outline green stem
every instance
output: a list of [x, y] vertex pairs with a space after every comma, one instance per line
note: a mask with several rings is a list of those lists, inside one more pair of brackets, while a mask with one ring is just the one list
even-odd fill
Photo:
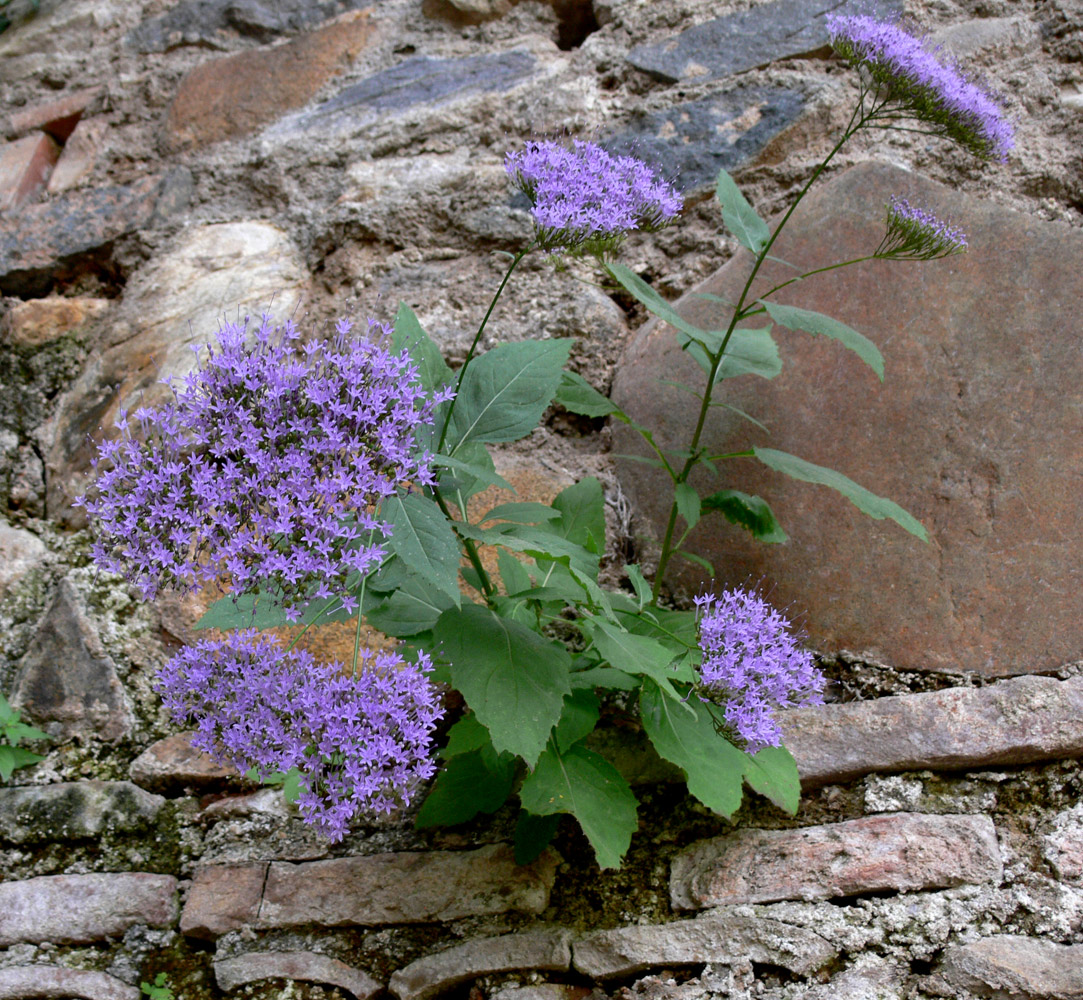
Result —
[[[433, 496], [444, 515], [452, 527], [464, 548], [468, 558], [479, 577], [487, 603], [492, 603], [490, 599], [496, 594], [496, 589], [482, 563], [474, 540], [464, 537], [455, 528], [456, 520], [453, 516], [437, 486], [432, 486]], [[465, 509], [463, 513], [465, 518]]]
[[[870, 254], [805, 272], [786, 281], [757, 297], [757, 301], [761, 301], [791, 284], [811, 276], [870, 260], [878, 258], [876, 254]], [[739, 318], [744, 319], [762, 312], [766, 311], [762, 306], [760, 308], [743, 312]]]
[[[352, 665], [352, 673], [356, 678], [360, 645], [362, 624], [364, 616], [363, 611], [364, 599], [367, 581], [367, 574], [361, 576], [358, 596], [357, 619]], [[371, 545], [373, 533], [370, 531], [369, 540], [369, 544]]]

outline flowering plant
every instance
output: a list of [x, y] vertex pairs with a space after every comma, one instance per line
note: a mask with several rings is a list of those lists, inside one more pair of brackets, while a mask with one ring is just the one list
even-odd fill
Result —
[[[561, 813], [574, 814], [603, 868], [618, 865], [636, 828], [636, 800], [621, 772], [589, 743], [601, 714], [600, 692], [620, 691], [659, 754], [682, 770], [693, 795], [724, 816], [739, 808], [745, 782], [783, 808], [796, 810], [800, 785], [794, 760], [782, 746], [777, 709], [819, 702], [824, 679], [784, 618], [754, 592], [701, 595], [692, 611], [662, 604], [664, 574], [689, 534], [698, 521], [714, 512], [768, 544], [786, 539], [766, 501], [729, 487], [701, 497], [689, 480], [694, 469], [730, 459], [754, 459], [797, 479], [832, 487], [869, 516], [890, 519], [922, 540], [926, 530], [909, 513], [842, 475], [780, 451], [759, 447], [707, 460], [699, 441], [720, 382], [744, 374], [772, 379], [781, 369], [772, 325], [833, 337], [883, 376], [883, 357], [866, 337], [828, 316], [777, 303], [774, 294], [794, 281], [857, 261], [811, 270], [753, 297], [752, 284], [794, 209], [845, 142], [862, 129], [911, 123], [988, 158], [1006, 157], [1012, 134], [995, 101], [896, 24], [835, 15], [828, 22], [835, 49], [860, 72], [859, 101], [837, 142], [772, 229], [723, 170], [716, 184], [724, 222], [752, 258], [749, 278], [720, 330], [703, 330], [688, 322], [635, 273], [612, 259], [628, 232], [668, 226], [679, 214], [682, 200], [672, 186], [635, 158], [613, 156], [594, 143], [535, 141], [506, 158], [508, 177], [530, 200], [534, 238], [514, 255], [462, 365], [454, 372], [405, 304], [391, 329], [370, 325], [369, 337], [355, 338], [343, 322], [332, 340], [302, 344], [294, 327], [227, 325], [203, 365], [174, 387], [172, 403], [133, 414], [141, 433], [102, 445], [97, 486], [79, 501], [97, 520], [99, 562], [126, 573], [150, 598], [162, 584], [191, 590], [215, 580], [231, 589], [198, 623], [228, 633], [182, 650], [162, 671], [159, 688], [175, 719], [196, 725], [196, 745], [263, 780], [284, 782], [306, 818], [338, 840], [360, 816], [405, 805], [435, 772], [433, 733], [443, 710], [436, 681], [457, 689], [466, 707], [447, 732], [440, 768], [417, 815], [418, 826], [458, 824], [517, 799], [516, 857], [527, 862], [546, 847]], [[566, 365], [570, 341], [538, 339], [477, 351], [487, 321], [520, 261], [534, 251], [589, 257], [666, 324], [705, 373], [697, 421], [686, 448], [672, 453]], [[652, 582], [638, 565], [625, 565], [628, 591], [606, 591], [597, 580], [607, 549], [602, 487], [590, 477], [562, 491], [551, 504], [508, 502], [475, 516], [470, 501], [490, 485], [512, 489], [497, 473], [487, 446], [527, 436], [553, 401], [571, 412], [630, 423], [673, 483], [673, 500]], [[964, 235], [926, 210], [896, 199], [888, 206], [885, 239], [861, 259], [937, 259], [967, 249]], [[357, 628], [351, 665], [318, 663], [305, 649], [278, 644], [255, 629], [355, 619]], [[361, 645], [361, 622], [404, 641], [399, 653], [373, 653]]]

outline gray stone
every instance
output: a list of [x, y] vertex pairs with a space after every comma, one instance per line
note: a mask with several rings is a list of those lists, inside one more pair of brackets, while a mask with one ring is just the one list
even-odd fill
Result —
[[227, 992], [249, 983], [272, 978], [331, 984], [348, 991], [358, 1000], [369, 1000], [384, 989], [383, 985], [364, 972], [325, 955], [304, 951], [286, 952], [252, 952], [226, 959], [216, 959], [214, 963], [215, 978], [219, 988]]
[[640, 117], [616, 135], [603, 141], [602, 145], [612, 152], [635, 155], [655, 167], [683, 191], [689, 191], [707, 184], [714, 185], [720, 168], [732, 171], [755, 159], [769, 141], [797, 120], [804, 110], [804, 96], [797, 91], [774, 87], [748, 87], [730, 90], [703, 99], [680, 103]]
[[981, 688], [962, 688], [789, 710], [780, 713], [784, 744], [793, 751], [804, 785], [811, 786], [846, 781], [866, 773], [928, 769], [945, 770], [1018, 764], [1083, 756], [1083, 677], [1061, 681], [1047, 677], [1017, 677]]
[[0, 838], [15, 843], [39, 843], [101, 836], [106, 833], [135, 831], [147, 828], [153, 823], [165, 801], [161, 796], [151, 794], [128, 781], [95, 781], [91, 780], [47, 785], [0, 788]]
[[76, 735], [93, 735], [108, 741], [116, 741], [131, 733], [133, 718], [113, 663], [102, 647], [99, 637], [82, 610], [78, 596], [72, 584], [66, 579], [61, 582], [57, 595], [40, 623], [16, 675], [12, 705], [24, 711], [29, 719], [47, 726], [51, 735], [66, 738]]
[[177, 917], [177, 879], [167, 875], [128, 872], [121, 873], [43, 876], [25, 880], [0, 883], [0, 947], [22, 942], [89, 943], [121, 935], [130, 927], [141, 924], [159, 927], [171, 924]]
[[[776, 0], [746, 10], [723, 16], [688, 29], [669, 39], [637, 46], [630, 51], [628, 59], [632, 65], [665, 82], [721, 78], [766, 65], [778, 60], [808, 55], [829, 45], [824, 15], [847, 5], [846, 0]], [[862, 7], [877, 17], [902, 12], [902, 3], [897, 0], [876, 0]]]
[[728, 964], [746, 960], [783, 967], [800, 975], [807, 975], [836, 958], [839, 950], [816, 932], [768, 918], [733, 913], [721, 908], [690, 920], [680, 920], [664, 924], [631, 926], [596, 932], [573, 943], [573, 961], [575, 970], [598, 980], [624, 976], [654, 968], [685, 965]]
[[1065, 945], [1046, 940], [1013, 935], [997, 935], [970, 944], [949, 946], [945, 951], [938, 974], [954, 989], [991, 1000], [1080, 1000], [1083, 996], [1083, 945]]
[[218, 764], [208, 755], [192, 747], [191, 739], [196, 733], [186, 732], [167, 737], [151, 745], [132, 762], [129, 769], [130, 778], [139, 785], [152, 791], [161, 792], [174, 792], [187, 787], [202, 788], [240, 779], [235, 768]]
[[697, 843], [678, 853], [671, 866], [671, 903], [677, 909], [695, 909], [729, 904], [836, 898], [888, 890], [899, 892], [1001, 881], [1003, 870], [995, 829], [988, 816], [895, 813], [812, 827], [784, 830], [740, 829], [731, 834]]
[[24, 530], [10, 525], [5, 521], [0, 521], [0, 600], [4, 597], [11, 589], [26, 573], [40, 562], [46, 551], [44, 544], [36, 535]]
[[942, 45], [954, 58], [967, 61], [968, 65], [977, 57], [986, 56], [1000, 59], [1020, 56], [1035, 52], [1041, 48], [1041, 36], [1038, 26], [1026, 17], [1009, 17], [969, 19], [934, 32], [930, 36], [930, 41], [935, 45]]
[[140, 1000], [142, 994], [138, 988], [104, 972], [39, 965], [26, 966], [16, 966], [0, 969], [0, 1000]]
[[907, 972], [898, 965], [874, 955], [861, 955], [851, 967], [832, 977], [829, 982], [809, 988], [792, 995], [792, 1000], [900, 1000], [909, 995], [904, 984]]
[[566, 971], [571, 965], [570, 931], [534, 930], [496, 937], [478, 938], [417, 960], [394, 973], [389, 984], [389, 990], [400, 1000], [424, 1000], [444, 990], [482, 975], [523, 970]]
[[[785, 545], [763, 545], [715, 516], [703, 519], [689, 537], [690, 551], [713, 561], [716, 588], [763, 579], [776, 606], [799, 608], [815, 649], [852, 651], [863, 658], [907, 669], [975, 670], [989, 675], [1046, 671], [1079, 659], [1083, 648], [1079, 595], [1083, 588], [1083, 497], [1062, 471], [1076, 466], [1083, 442], [1078, 414], [1083, 406], [1083, 363], [1074, 334], [1083, 272], [1083, 232], [1023, 216], [884, 164], [869, 162], [848, 170], [803, 200], [772, 252], [806, 270], [870, 253], [883, 236], [884, 207], [893, 193], [928, 207], [968, 232], [971, 252], [930, 263], [869, 262], [800, 282], [776, 296], [781, 301], [834, 316], [880, 345], [887, 357], [884, 384], [854, 355], [823, 337], [776, 329], [784, 371], [771, 382], [751, 376], [727, 380], [715, 397], [750, 414], [770, 428], [768, 435], [721, 406], [709, 414], [701, 444], [712, 455], [766, 445], [835, 470], [901, 505], [925, 524], [932, 540], [925, 545], [890, 521], [872, 521], [831, 490], [791, 480], [747, 459], [725, 463], [722, 479], [692, 477], [702, 496], [724, 485], [766, 498], [790, 538]], [[642, 326], [621, 359], [611, 395], [634, 420], [652, 430], [661, 449], [687, 449], [695, 417], [686, 394], [667, 382], [702, 385], [703, 374], [662, 323]], [[747, 277], [747, 255], [740, 255], [676, 304], [686, 319], [710, 330], [726, 325], [725, 309], [701, 294], [733, 296]], [[673, 495], [669, 478], [632, 461], [617, 459], [622, 487], [660, 539]], [[706, 573], [677, 559], [668, 578], [691, 591], [706, 584]], [[767, 262], [754, 295], [794, 276], [784, 265]], [[643, 453], [637, 434], [614, 427], [614, 453]]]
[[1052, 818], [1049, 831], [1042, 835], [1043, 853], [1059, 880], [1076, 885], [1083, 885], [1083, 803], [1078, 803], [1069, 809], [1061, 811]]

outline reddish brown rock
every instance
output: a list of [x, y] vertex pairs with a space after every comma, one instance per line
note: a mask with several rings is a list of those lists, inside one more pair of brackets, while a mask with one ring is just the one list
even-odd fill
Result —
[[0, 969], [0, 1000], [83, 1000], [140, 1000], [142, 995], [139, 989], [103, 972], [38, 965], [28, 966], [16, 966]]
[[109, 307], [109, 300], [100, 298], [67, 298], [51, 296], [46, 298], [15, 302], [5, 314], [0, 332], [4, 341], [20, 347], [33, 348], [40, 347], [80, 327], [91, 320], [103, 314]]
[[48, 184], [48, 193], [55, 195], [74, 187], [91, 172], [99, 158], [107, 130], [106, 122], [101, 119], [90, 119], [79, 123], [65, 144]]
[[998, 935], [969, 944], [950, 946], [944, 954], [938, 975], [954, 990], [973, 996], [995, 1000], [1080, 1000], [1083, 996], [1083, 945], [1065, 945], [1046, 940], [1013, 935]]
[[167, 144], [172, 148], [198, 147], [225, 139], [243, 137], [285, 113], [306, 104], [325, 82], [354, 60], [373, 36], [366, 11], [352, 12], [323, 27], [283, 44], [239, 53], [205, 62], [186, 74], [169, 109], [165, 130]]
[[9, 213], [14, 212], [35, 198], [44, 189], [59, 155], [59, 146], [49, 137], [40, 131], [0, 146], [0, 212]]
[[1083, 756], [1083, 677], [1060, 681], [1047, 677], [1018, 677], [977, 689], [963, 688], [791, 710], [781, 713], [784, 743], [795, 756], [804, 785], [813, 786], [850, 779], [869, 773], [925, 769], [944, 770], [1024, 763]]
[[88, 88], [64, 96], [55, 100], [25, 108], [10, 115], [9, 126], [12, 133], [19, 135], [38, 129], [46, 132], [62, 144], [67, 141], [77, 126], [84, 112], [99, 92], [99, 88]]
[[[1021, 215], [882, 164], [866, 162], [818, 189], [800, 206], [772, 253], [806, 270], [872, 252], [882, 237], [885, 204], [894, 193], [950, 219], [969, 234], [970, 253], [930, 263], [870, 262], [812, 278], [779, 294], [777, 300], [837, 317], [878, 344], [886, 358], [886, 382], [833, 340], [775, 328], [785, 370], [772, 382], [748, 375], [722, 383], [716, 398], [751, 414], [771, 429], [769, 435], [721, 406], [711, 411], [704, 440], [708, 453], [726, 453], [756, 445], [778, 449], [833, 469], [900, 504], [924, 523], [932, 540], [925, 545], [889, 521], [872, 521], [828, 488], [792, 481], [746, 458], [723, 464], [721, 478], [694, 480], [702, 495], [727, 486], [765, 497], [791, 538], [785, 545], [763, 545], [711, 514], [691, 534], [691, 550], [713, 561], [719, 586], [764, 580], [776, 604], [799, 609], [816, 648], [851, 650], [900, 667], [979, 671], [989, 675], [1047, 670], [1083, 656], [1083, 562], [1083, 492], [1066, 470], [1078, 468], [1083, 448], [1083, 360], [1078, 341], [1078, 304], [1083, 295], [1083, 232]], [[695, 415], [685, 394], [662, 380], [702, 385], [702, 371], [677, 346], [671, 329], [654, 321], [641, 328], [619, 365], [612, 396], [636, 421], [652, 429], [662, 449], [686, 449]], [[724, 308], [697, 295], [731, 295], [748, 270], [744, 252], [677, 304], [685, 318], [711, 330], [725, 324]], [[672, 496], [669, 479], [627, 460], [619, 468], [624, 488], [660, 539]], [[672, 565], [672, 581], [694, 589], [705, 584], [702, 571], [678, 559]], [[643, 452], [637, 435], [617, 425], [614, 452]], [[762, 293], [794, 272], [770, 263], [757, 286]]]
[[171, 876], [146, 873], [109, 873], [102, 874], [42, 876], [25, 880], [0, 883], [0, 947], [22, 942], [89, 943], [124, 934], [128, 928], [138, 924], [165, 926], [177, 919], [177, 880]]
[[236, 769], [215, 763], [210, 756], [192, 747], [191, 742], [192, 732], [185, 732], [167, 737], [151, 745], [132, 762], [129, 769], [129, 774], [133, 782], [152, 791], [170, 791], [189, 786], [197, 788], [239, 778]]
[[994, 825], [987, 816], [896, 813], [820, 826], [778, 831], [747, 829], [692, 845], [676, 857], [671, 868], [671, 902], [679, 910], [741, 903], [757, 903], [791, 899], [825, 899], [891, 890], [900, 892], [1000, 881], [1002, 866]]
[[226, 991], [260, 980], [272, 978], [332, 984], [348, 991], [358, 1000], [367, 1000], [384, 990], [383, 985], [364, 972], [328, 956], [312, 952], [295, 951], [291, 952], [253, 952], [214, 961], [215, 978], [220, 989]]
[[181, 933], [196, 937], [212, 939], [228, 931], [255, 924], [269, 864], [261, 863], [230, 865], [212, 865], [199, 870], [192, 882], [180, 918]]

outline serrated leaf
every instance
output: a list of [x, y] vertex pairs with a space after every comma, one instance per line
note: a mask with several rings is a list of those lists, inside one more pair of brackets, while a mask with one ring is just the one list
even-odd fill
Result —
[[491, 745], [488, 731], [477, 719], [473, 714], [467, 713], [449, 728], [446, 746], [440, 751], [440, 755], [445, 759], [474, 751], [486, 746]]
[[406, 580], [389, 598], [366, 613], [366, 621], [373, 627], [391, 636], [400, 637], [414, 636], [431, 628], [446, 609], [453, 606], [449, 597], [418, 577], [411, 577]]
[[404, 302], [400, 302], [394, 325], [391, 341], [392, 351], [396, 353], [406, 350], [418, 368], [422, 385], [429, 392], [452, 381], [455, 375], [446, 363], [440, 350], [423, 329], [413, 310]]
[[704, 498], [702, 502], [704, 511], [715, 511], [721, 513], [726, 519], [750, 532], [756, 538], [766, 543], [784, 543], [788, 537], [776, 519], [769, 505], [760, 497], [747, 494], [737, 490], [722, 490]]
[[751, 206], [729, 174], [724, 169], [719, 171], [716, 185], [716, 196], [722, 208], [724, 223], [736, 237], [741, 244], [757, 255], [763, 251], [770, 239], [770, 232], [767, 225]]
[[576, 743], [564, 753], [551, 746], [541, 755], [533, 772], [526, 777], [520, 790], [520, 799], [525, 810], [537, 815], [569, 813], [576, 818], [594, 850], [599, 866], [604, 869], [618, 867], [638, 826], [635, 797], [624, 779], [615, 768], [599, 755]]
[[431, 790], [419, 810], [415, 824], [418, 829], [436, 826], [450, 826], [469, 821], [480, 812], [493, 813], [502, 806], [511, 791], [515, 772], [515, 760], [507, 755], [498, 756], [480, 749], [452, 757], [438, 773]]
[[523, 625], [504, 619], [480, 605], [469, 604], [443, 612], [433, 629], [443, 657], [450, 661], [451, 679], [481, 723], [488, 729], [495, 749], [520, 755], [531, 766], [538, 758], [562, 712], [564, 697], [570, 690], [568, 678], [572, 658], [563, 645], [547, 639]]
[[628, 632], [610, 623], [594, 618], [587, 623], [593, 644], [600, 654], [609, 664], [625, 673], [650, 677], [658, 686], [660, 691], [677, 701], [682, 700], [670, 683], [672, 675], [668, 668], [676, 657], [673, 651], [653, 638]]
[[441, 476], [441, 487], [449, 492], [461, 492], [470, 497], [484, 487], [493, 486], [512, 492], [516, 492], [513, 486], [495, 472], [491, 457], [482, 442], [464, 444], [460, 449], [458, 458], [445, 455], [433, 455], [432, 464], [439, 467], [446, 467], [460, 474], [454, 481], [445, 483]]
[[652, 589], [650, 584], [643, 575], [642, 571], [637, 564], [626, 564], [622, 567], [635, 592], [638, 605], [637, 611], [641, 611], [652, 599]]
[[17, 712], [14, 720], [2, 726], [4, 738], [13, 744], [17, 743], [23, 740], [48, 740], [52, 738], [45, 732], [18, 720], [19, 716]]
[[562, 714], [554, 730], [553, 737], [558, 748], [563, 752], [594, 730], [599, 717], [599, 702], [592, 690], [579, 688], [571, 691], [565, 698]]
[[923, 541], [928, 541], [927, 533], [921, 523], [909, 513], [892, 501], [874, 494], [837, 471], [822, 467], [787, 453], [778, 450], [754, 447], [754, 456], [769, 468], [801, 481], [827, 486], [844, 496], [862, 512], [875, 519], [891, 519], [903, 528]]
[[596, 554], [601, 554], [605, 549], [605, 523], [604, 496], [600, 482], [595, 477], [590, 476], [561, 491], [553, 501], [552, 507], [561, 513], [560, 530], [562, 536]]
[[841, 322], [821, 313], [767, 301], [760, 300], [772, 319], [780, 325], [792, 330], [798, 330], [834, 339], [853, 352], [875, 372], [882, 382], [884, 378], [884, 359], [876, 345], [860, 333]]
[[800, 777], [796, 763], [790, 751], [783, 747], [767, 747], [752, 755], [746, 754], [745, 779], [750, 787], [793, 816], [797, 812], [800, 796]]
[[598, 556], [558, 533], [555, 527], [516, 524], [512, 522], [504, 522], [487, 529], [483, 529], [457, 522], [456, 528], [463, 536], [485, 544], [500, 545], [512, 550], [526, 553], [538, 560], [552, 560], [576, 565], [581, 571], [597, 577], [598, 569]]
[[562, 374], [562, 379], [554, 397], [555, 401], [570, 412], [594, 418], [602, 417], [623, 412], [613, 401], [595, 389], [580, 374], [565, 370]]
[[641, 683], [636, 679], [620, 670], [610, 667], [593, 667], [585, 670], [573, 672], [570, 676], [570, 682], [573, 689], [582, 688], [600, 688], [616, 690], [634, 690]]
[[502, 548], [497, 551], [498, 570], [508, 596], [517, 594], [530, 589], [533, 585], [529, 572], [521, 561]]
[[21, 748], [0, 743], [0, 777], [5, 781], [9, 780], [15, 769], [41, 761], [44, 757]]
[[698, 521], [700, 516], [701, 506], [700, 497], [694, 488], [687, 481], [676, 484], [675, 491], [675, 500], [680, 516], [684, 519], [689, 530], [693, 528]]
[[447, 519], [434, 501], [418, 493], [410, 493], [403, 496], [395, 495], [388, 498], [380, 505], [380, 517], [391, 523], [392, 531], [386, 544], [408, 568], [457, 604], [461, 599], [458, 582], [458, 576], [461, 553], [459, 543]]
[[536, 524], [556, 520], [561, 517], [561, 512], [549, 505], [536, 502], [511, 502], [498, 505], [479, 518], [476, 523], [481, 524], [491, 520], [530, 524]]
[[559, 822], [559, 813], [546, 816], [537, 816], [523, 810], [519, 815], [514, 833], [514, 857], [517, 865], [528, 865], [538, 858], [552, 840]]

